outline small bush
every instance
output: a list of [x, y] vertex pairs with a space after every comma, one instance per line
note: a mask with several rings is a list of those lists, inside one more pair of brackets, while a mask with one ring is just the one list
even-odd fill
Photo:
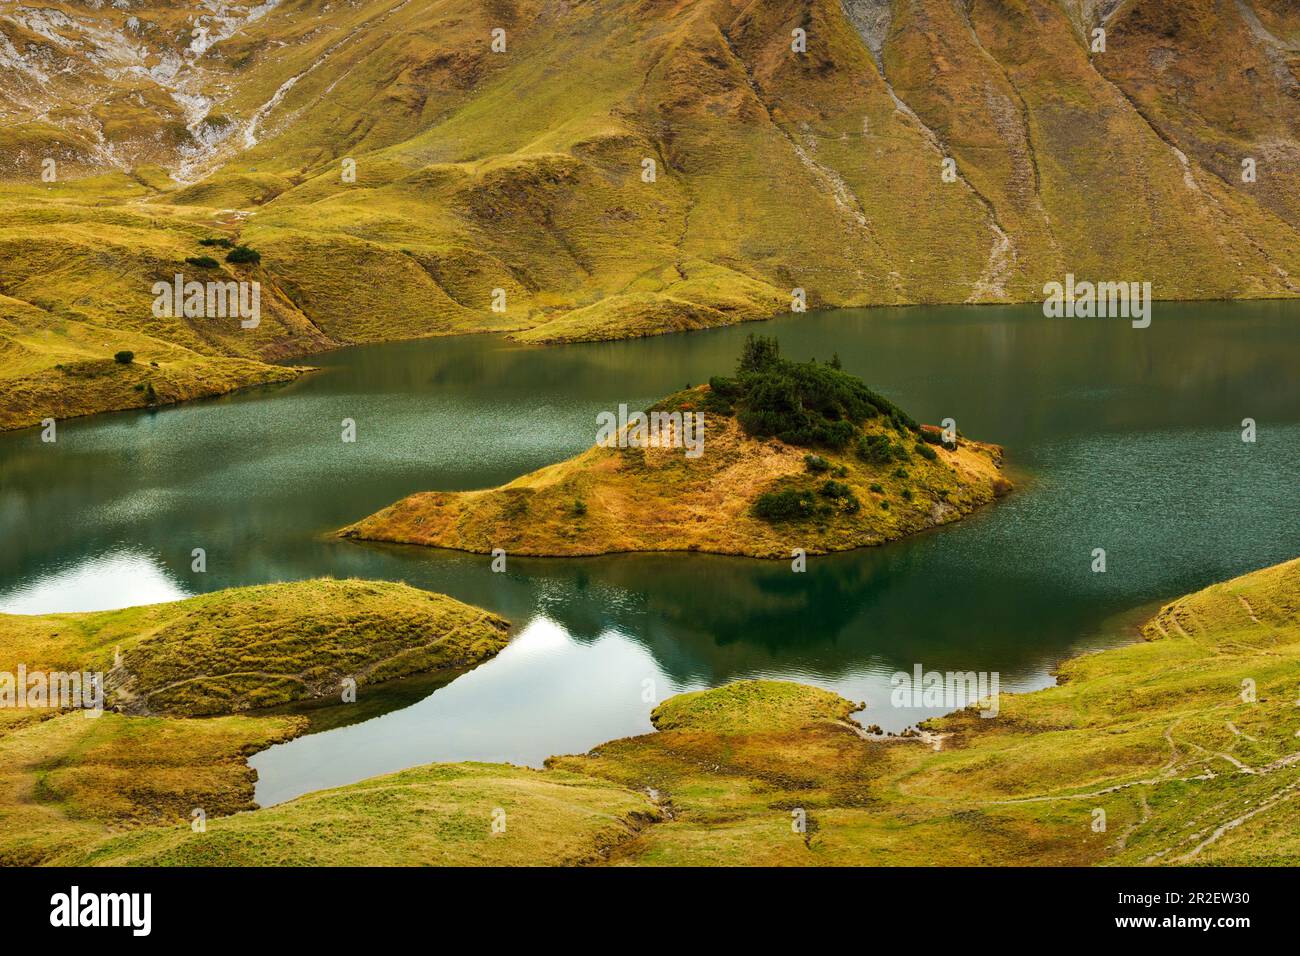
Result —
[[134, 352], [127, 350], [115, 352], [114, 359], [118, 364], [130, 365], [134, 359]]
[[198, 240], [200, 245], [208, 247], [214, 247], [231, 248], [235, 245], [230, 239], [222, 237], [220, 238], [206, 238]]
[[901, 493], [903, 499], [910, 501], [913, 497], [913, 493], [911, 489], [904, 489]]
[[853, 493], [850, 487], [843, 483], [833, 480], [829, 480], [821, 487], [820, 492], [823, 496], [835, 499], [840, 499], [852, 497]]
[[815, 501], [811, 492], [806, 490], [800, 491], [789, 489], [780, 491], [764, 493], [755, 501], [754, 510], [755, 515], [765, 520], [773, 522], [795, 520], [812, 515], [815, 511]]
[[869, 490], [874, 493], [883, 494], [884, 490], [882, 486], [878, 483], [874, 483], [870, 485]]
[[887, 464], [894, 461], [906, 461], [909, 456], [904, 446], [890, 439], [886, 434], [874, 433], [863, 437], [858, 441], [857, 454], [862, 460], [872, 464]]
[[588, 509], [586, 503], [580, 499], [574, 501], [573, 509], [574, 515], [581, 516], [586, 514]]
[[261, 256], [259, 252], [247, 246], [240, 245], [235, 247], [227, 254], [226, 259], [227, 262], [238, 264], [255, 264], [260, 263]]
[[[852, 514], [857, 513], [860, 509], [860, 502], [849, 485], [833, 480], [827, 480], [818, 491], [823, 496], [839, 503], [845, 512]], [[833, 507], [828, 506], [824, 509], [824, 513], [830, 513], [834, 511]]]
[[830, 463], [824, 458], [818, 455], [812, 454], [807, 454], [804, 458], [806, 466], [810, 472], [817, 473], [824, 473], [830, 469]]
[[893, 460], [892, 444], [887, 437], [881, 434], [871, 434], [860, 439], [857, 449], [858, 457], [869, 463], [883, 464]]
[[932, 461], [937, 460], [937, 454], [934, 449], [925, 444], [919, 443], [915, 447], [914, 451], [927, 460]]
[[208, 269], [218, 268], [219, 264], [216, 260], [208, 256], [202, 256], [198, 257], [187, 257], [185, 263], [199, 268]]

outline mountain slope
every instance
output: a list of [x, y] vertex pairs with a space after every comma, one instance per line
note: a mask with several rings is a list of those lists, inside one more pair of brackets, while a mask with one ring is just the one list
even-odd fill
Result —
[[[0, 1], [0, 58], [7, 67], [0, 124], [0, 294], [84, 321], [161, 338], [203, 356], [271, 360], [355, 342], [492, 329], [537, 342], [611, 338], [708, 327], [788, 311], [798, 288], [810, 306], [1040, 299], [1047, 280], [1151, 280], [1156, 298], [1295, 295], [1300, 267], [1300, 19], [1283, 0], [823, 0], [747, 3], [724, 0], [616, 0], [610, 3], [443, 0], [273, 0], [30, 6]], [[215, 234], [250, 244], [263, 255], [256, 269], [222, 267], [222, 276], [263, 282], [269, 316], [255, 334], [209, 321], [159, 323], [148, 318], [150, 282], [182, 269], [200, 237]], [[57, 181], [41, 180], [44, 159], [56, 160]], [[1106, 30], [1105, 52], [1092, 50], [1094, 28]], [[1255, 160], [1255, 180], [1243, 182], [1242, 160]]]

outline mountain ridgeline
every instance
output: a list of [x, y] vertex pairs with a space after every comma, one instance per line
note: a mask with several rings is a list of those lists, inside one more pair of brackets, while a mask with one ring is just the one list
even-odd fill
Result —
[[[27, 6], [1, 1], [0, 378], [6, 384], [0, 427], [23, 427], [53, 417], [185, 398], [286, 377], [264, 363], [345, 344], [483, 330], [505, 331], [531, 343], [607, 339], [710, 327], [806, 307], [1039, 300], [1051, 280], [1150, 281], [1156, 299], [1291, 296], [1300, 274], [1300, 11], [1288, 0], [781, 0], [760, 4], [707, 0], [551, 4], [533, 0], [284, 0]], [[261, 318], [252, 328], [223, 317], [153, 314], [150, 288], [180, 273], [197, 282], [260, 282]], [[210, 255], [214, 241], [252, 251], [242, 259]], [[101, 364], [119, 349], [136, 354], [136, 368]]]

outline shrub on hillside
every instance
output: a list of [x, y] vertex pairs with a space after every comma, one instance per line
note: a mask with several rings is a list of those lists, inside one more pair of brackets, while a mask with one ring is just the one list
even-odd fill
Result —
[[738, 373], [755, 372], [768, 368], [780, 361], [779, 354], [779, 341], [773, 337], [757, 336], [750, 334], [742, 347], [742, 352], [738, 362], [737, 369]]
[[115, 353], [114, 360], [118, 363], [126, 365], [132, 363], [134, 359], [134, 352], [127, 350], [123, 350]]
[[186, 257], [185, 263], [199, 268], [210, 269], [219, 267], [219, 263], [211, 257], [207, 256], [202, 256], [198, 257]]
[[884, 465], [895, 461], [907, 461], [908, 453], [903, 445], [892, 440], [887, 434], [879, 433], [874, 433], [860, 438], [856, 450], [858, 457], [867, 463]]
[[240, 264], [255, 264], [260, 263], [261, 256], [259, 252], [247, 246], [241, 245], [235, 247], [226, 255], [226, 261], [231, 263]]
[[852, 497], [853, 493], [850, 487], [844, 483], [832, 480], [827, 480], [821, 488], [820, 492], [823, 496], [835, 499], [840, 499]]
[[773, 522], [795, 520], [813, 515], [816, 507], [813, 494], [808, 490], [799, 491], [789, 489], [780, 491], [763, 493], [755, 502], [754, 513], [762, 519]]
[[828, 480], [823, 485], [820, 490], [821, 495], [840, 503], [847, 513], [856, 513], [860, 508], [860, 501], [848, 485], [838, 481]]

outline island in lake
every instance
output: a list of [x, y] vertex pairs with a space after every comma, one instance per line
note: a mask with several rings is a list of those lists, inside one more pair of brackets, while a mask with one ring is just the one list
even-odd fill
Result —
[[669, 395], [642, 415], [608, 412], [599, 417], [596, 445], [574, 458], [535, 471], [497, 488], [476, 491], [416, 493], [340, 531], [344, 537], [431, 546], [486, 553], [501, 549], [514, 555], [569, 556], [638, 551], [696, 551], [770, 558], [838, 551], [879, 544], [960, 518], [1011, 490], [998, 446], [969, 440], [955, 429], [920, 425], [900, 408], [839, 367], [839, 360], [796, 362], [782, 358], [776, 340], [749, 337], [734, 374]]

